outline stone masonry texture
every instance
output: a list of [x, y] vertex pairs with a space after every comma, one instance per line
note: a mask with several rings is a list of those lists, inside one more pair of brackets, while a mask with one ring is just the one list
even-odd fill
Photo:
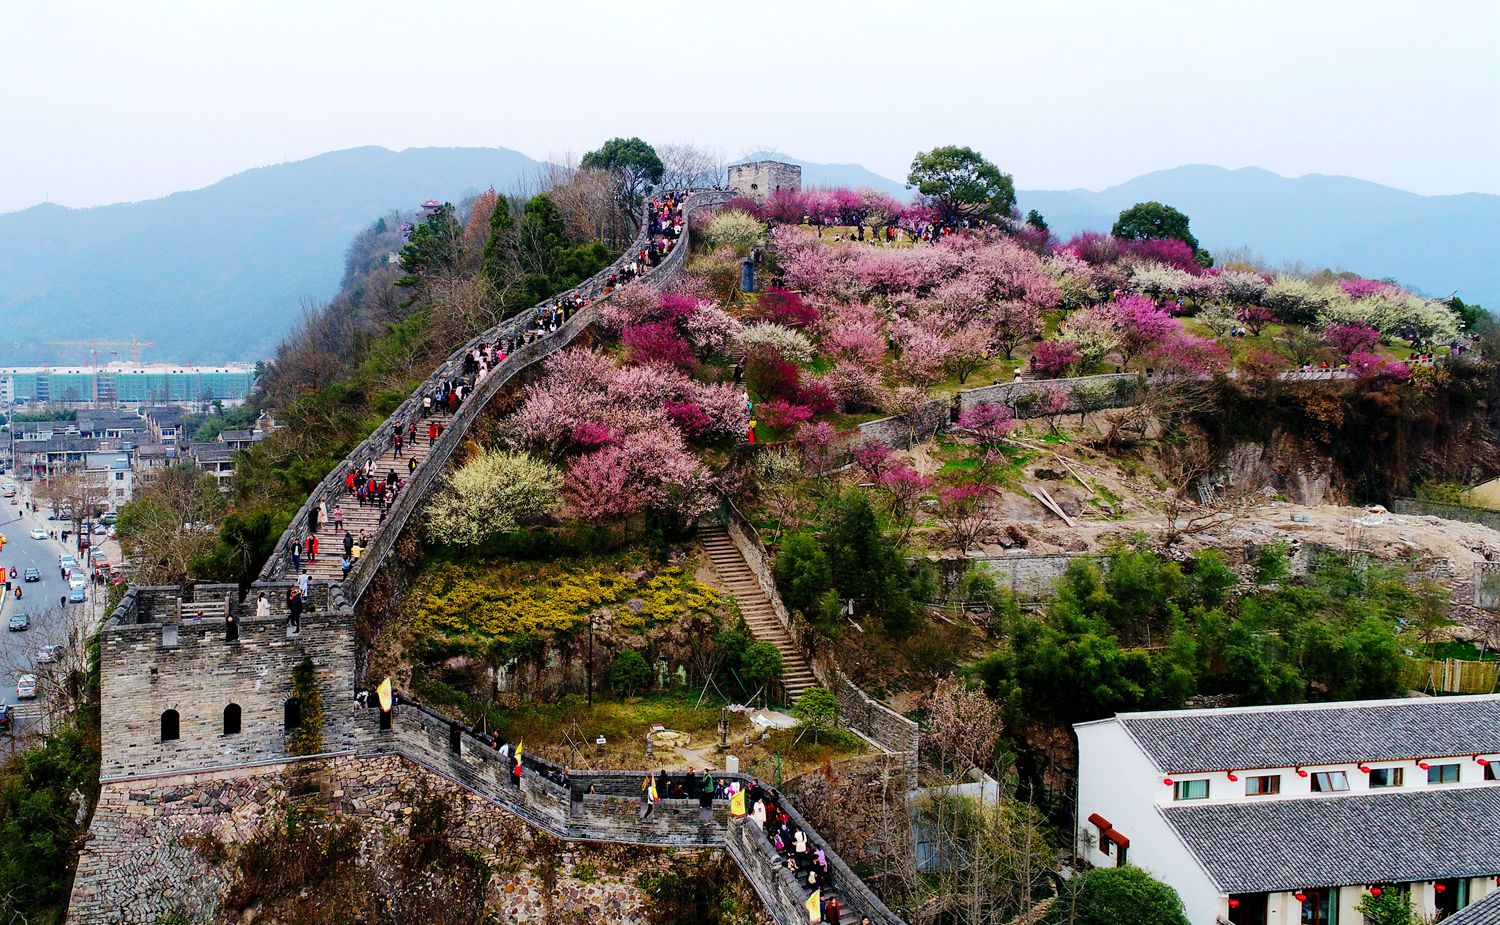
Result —
[[[587, 922], [644, 923], [644, 894], [634, 885], [638, 875], [666, 864], [694, 867], [712, 852], [561, 843], [480, 797], [397, 756], [343, 756], [281, 765], [111, 783], [103, 786], [89, 841], [82, 852], [68, 920], [75, 925], [150, 925], [175, 914], [194, 922], [213, 922], [233, 874], [233, 863], [210, 860], [203, 846], [242, 844], [284, 813], [298, 788], [312, 781], [317, 786], [316, 804], [360, 824], [363, 857], [379, 858], [382, 839], [404, 834], [417, 796], [437, 797], [451, 808], [453, 842], [476, 851], [496, 871], [487, 902], [497, 923]], [[548, 858], [551, 871], [543, 872], [526, 858]]]

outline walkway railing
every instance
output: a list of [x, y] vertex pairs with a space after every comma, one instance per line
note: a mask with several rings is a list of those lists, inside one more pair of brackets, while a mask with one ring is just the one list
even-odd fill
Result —
[[[808, 887], [793, 876], [755, 821], [730, 818], [728, 800], [714, 799], [706, 813], [697, 799], [659, 799], [648, 818], [641, 818], [643, 780], [648, 770], [571, 770], [567, 787], [548, 778], [565, 768], [523, 750], [521, 781], [517, 787], [510, 774], [515, 761], [458, 721], [424, 705], [401, 699], [394, 708], [390, 730], [375, 730], [376, 709], [364, 710], [360, 721], [367, 731], [365, 754], [397, 754], [501, 806], [563, 840], [679, 847], [727, 847], [778, 925], [805, 925]], [[806, 833], [810, 851], [822, 849], [828, 861], [831, 885], [824, 895], [838, 897], [848, 921], [857, 922], [862, 915], [881, 925], [904, 925], [812, 827], [782, 793], [776, 799], [795, 827]], [[715, 779], [751, 784], [748, 775], [714, 772]]]
[[[344, 583], [347, 599], [356, 603], [388, 559], [408, 521], [445, 470], [451, 457], [491, 399], [514, 377], [537, 362], [568, 345], [595, 320], [607, 281], [650, 245], [649, 221], [644, 221], [640, 233], [623, 256], [585, 282], [483, 332], [455, 350], [394, 413], [352, 451], [312, 492], [276, 545], [260, 574], [261, 581], [292, 575], [292, 552], [308, 525], [310, 514], [322, 500], [330, 508], [342, 498], [347, 474], [360, 471], [367, 461], [381, 457], [397, 432], [422, 416], [423, 397], [432, 394], [445, 382], [462, 378], [466, 357], [480, 345], [507, 339], [518, 339], [533, 326], [540, 312], [550, 305], [578, 294], [590, 302], [570, 317], [558, 331], [518, 347], [485, 378], [460, 405], [424, 461], [411, 474], [384, 521]], [[640, 278], [648, 285], [660, 290], [683, 269], [689, 247], [686, 217], [691, 210], [725, 202], [730, 195], [721, 191], [691, 193], [683, 203], [684, 234], [659, 264]]]

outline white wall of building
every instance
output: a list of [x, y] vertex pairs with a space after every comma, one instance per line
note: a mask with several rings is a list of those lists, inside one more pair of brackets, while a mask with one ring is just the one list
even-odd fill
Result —
[[1114, 866], [1116, 860], [1098, 850], [1097, 832], [1087, 819], [1094, 812], [1110, 821], [1114, 829], [1130, 839], [1127, 862], [1172, 885], [1181, 897], [1192, 925], [1212, 925], [1225, 910], [1224, 900], [1218, 888], [1157, 809], [1162, 791], [1172, 791], [1162, 782], [1164, 777], [1115, 719], [1075, 726], [1080, 754], [1076, 834], [1080, 853], [1096, 866]]

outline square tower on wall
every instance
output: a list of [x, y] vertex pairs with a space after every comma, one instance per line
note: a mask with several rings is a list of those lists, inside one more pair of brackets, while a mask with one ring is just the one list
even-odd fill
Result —
[[728, 169], [729, 187], [741, 194], [757, 201], [765, 201], [774, 191], [783, 190], [800, 191], [802, 175], [801, 166], [777, 161], [757, 161], [749, 163], [730, 165]]

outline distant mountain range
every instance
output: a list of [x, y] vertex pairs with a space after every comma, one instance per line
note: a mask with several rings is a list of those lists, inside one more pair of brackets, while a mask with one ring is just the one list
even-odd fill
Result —
[[81, 209], [45, 204], [0, 217], [0, 365], [87, 361], [86, 349], [47, 347], [46, 341], [129, 340], [132, 333], [159, 346], [145, 350], [144, 360], [205, 363], [266, 358], [299, 315], [303, 301], [319, 302], [333, 296], [342, 276], [344, 251], [356, 233], [393, 209], [412, 210], [428, 198], [454, 201], [492, 185], [504, 191], [532, 177], [539, 163], [511, 149], [435, 148], [396, 151], [364, 146], [240, 173], [207, 187], [152, 200]]
[[[533, 178], [542, 164], [509, 149], [429, 148], [400, 151], [363, 147], [239, 173], [209, 187], [143, 202], [76, 210], [48, 204], [0, 215], [0, 364], [84, 362], [79, 348], [49, 348], [46, 341], [127, 340], [132, 333], [159, 344], [144, 355], [149, 360], [204, 363], [265, 358], [294, 322], [303, 303], [331, 298], [341, 278], [344, 252], [354, 233], [394, 209], [410, 210], [427, 198], [456, 201], [491, 185], [503, 191]], [[1019, 191], [1020, 209], [1038, 209], [1060, 237], [1085, 229], [1108, 230], [1120, 209], [1153, 198], [1189, 213], [1195, 233], [1209, 250], [1244, 246], [1273, 263], [1296, 260], [1308, 269], [1329, 266], [1397, 280], [1433, 296], [1458, 292], [1464, 299], [1500, 308], [1500, 271], [1493, 255], [1500, 236], [1500, 196], [1481, 194], [1426, 197], [1346, 177], [1313, 175], [1292, 179], [1254, 168], [1235, 170], [1196, 165], [1155, 172], [1101, 191]], [[802, 164], [805, 186], [873, 187], [906, 199], [905, 186], [856, 164], [815, 164], [776, 154], [755, 154]]]

